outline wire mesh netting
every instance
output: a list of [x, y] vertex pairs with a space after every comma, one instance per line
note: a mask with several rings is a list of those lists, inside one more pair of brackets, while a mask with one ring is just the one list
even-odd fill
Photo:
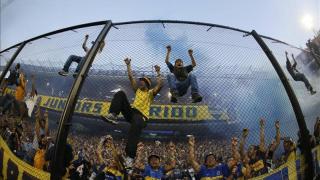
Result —
[[[292, 154], [298, 141], [298, 125], [287, 94], [273, 66], [253, 37], [244, 32], [213, 26], [167, 22], [165, 23], [153, 23], [113, 24], [104, 41], [105, 45], [100, 47], [81, 88], [72, 118], [72, 124], [68, 137], [68, 142], [71, 146], [74, 157], [66, 152], [65, 156], [73, 160], [69, 173], [71, 180], [81, 177], [85, 179], [116, 176], [120, 179], [129, 176], [134, 179], [152, 178], [161, 179], [199, 179], [207, 177], [226, 178], [232, 176], [236, 179], [257, 177], [282, 178], [298, 178], [299, 169]], [[29, 132], [28, 140], [22, 140], [27, 144], [36, 137], [49, 139], [56, 136], [56, 128], [74, 80], [77, 76], [77, 67], [81, 68], [84, 57], [90, 50], [91, 45], [104, 26], [94, 26], [67, 31], [39, 39], [26, 44], [10, 69], [20, 64], [19, 77], [22, 73], [27, 81], [26, 88], [27, 92], [33, 92], [32, 83], [38, 94], [38, 105], [42, 112], [37, 111], [36, 106], [31, 118], [23, 120], [25, 132]], [[303, 59], [307, 54], [296, 48], [267, 39], [263, 39], [272, 51], [288, 78], [301, 104], [309, 130], [311, 130], [319, 113], [317, 107], [319, 103], [318, 93], [311, 95], [302, 82], [295, 81], [286, 69], [286, 50], [291, 58], [291, 52], [296, 57], [299, 71], [303, 71], [315, 91], [319, 90], [319, 65]], [[18, 82], [7, 88], [7, 92], [15, 93], [24, 78], [18, 78]], [[2, 120], [8, 120], [12, 115], [9, 110], [1, 116]], [[48, 116], [49, 136], [43, 120]], [[25, 148], [24, 154], [18, 156], [23, 159], [30, 150]], [[88, 33], [87, 48], [82, 47]], [[49, 157], [53, 150], [47, 147], [46, 151]], [[0, 57], [11, 57], [3, 52]], [[32, 157], [30, 164], [36, 166]], [[36, 151], [39, 147], [29, 147]], [[68, 60], [77, 63], [67, 64]]]
[[[319, 79], [320, 57], [319, 55], [319, 60], [313, 56], [308, 48], [304, 49], [300, 49], [281, 43], [265, 39], [265, 41], [269, 47], [273, 52], [286, 75], [289, 81], [293, 88], [298, 99], [304, 114], [305, 119], [309, 130], [312, 134], [316, 120], [319, 115], [319, 93], [316, 92], [320, 89], [319, 85], [320, 81]], [[290, 73], [287, 67], [287, 56], [289, 61], [292, 66], [296, 63], [296, 66], [294, 66], [294, 73]], [[285, 55], [287, 51], [288, 55]], [[296, 77], [301, 76], [302, 78]]]
[[[26, 44], [15, 60], [10, 68], [10, 74], [16, 74], [16, 79], [12, 82], [9, 74], [4, 78], [9, 82], [1, 87], [8, 94], [1, 97], [1, 133], [11, 149], [18, 157], [36, 168], [49, 171], [48, 167], [45, 162], [51, 160], [53, 153], [53, 147], [56, 136], [58, 123], [67, 98], [75, 78], [73, 73], [77, 68], [76, 63], [69, 64], [65, 63], [72, 57], [76, 57], [71, 60], [77, 61], [86, 55], [83, 44], [87, 34], [88, 38], [86, 45], [89, 49], [104, 26], [91, 26], [93, 27], [80, 28], [71, 30], [37, 39]], [[3, 68], [17, 48], [12, 48], [9, 52], [1, 53], [1, 68]], [[58, 74], [64, 67], [70, 65], [70, 67], [66, 67], [66, 71], [70, 70], [70, 74], [64, 73], [65, 77]], [[33, 175], [41, 179], [47, 179], [47, 176], [41, 176], [41, 172], [34, 171]], [[22, 143], [15, 143], [20, 138]], [[20, 68], [15, 68], [20, 65]]]
[[[116, 25], [109, 32], [105, 41], [107, 46], [102, 53], [97, 56], [79, 95], [84, 100], [79, 112], [84, 113], [92, 113], [96, 118], [92, 122], [88, 118], [81, 118], [79, 114], [73, 116], [73, 123], [78, 124], [72, 127], [73, 134], [85, 134], [95, 129], [91, 142], [80, 140], [79, 144], [87, 143], [87, 147], [93, 147], [106, 135], [112, 135], [117, 148], [121, 149], [120, 153], [130, 155], [137, 148], [131, 145], [140, 142], [146, 146], [142, 149], [138, 149], [137, 155], [143, 152], [145, 158], [155, 153], [164, 159], [163, 164], [168, 156], [166, 154], [171, 143], [177, 146], [176, 169], [187, 169], [192, 166], [188, 163], [188, 134], [196, 137], [196, 162], [204, 163], [204, 157], [212, 152], [216, 155], [221, 162], [228, 162], [228, 158], [232, 157], [231, 144], [231, 137], [238, 137], [240, 141], [244, 127], [250, 130], [246, 145], [246, 149], [251, 145], [260, 145], [260, 118], [265, 118], [265, 144], [266, 150], [276, 135], [275, 121], [279, 119], [281, 128], [281, 135], [289, 136], [296, 140], [298, 130], [293, 111], [283, 87], [276, 73], [264, 53], [253, 38], [240, 32], [214, 27], [187, 24], [157, 23], [154, 24], [142, 24]], [[161, 90], [155, 94], [148, 114], [141, 117], [149, 116], [145, 128], [134, 128], [139, 118], [136, 114], [141, 115], [142, 110], [137, 99], [137, 91], [134, 91], [128, 77], [127, 66], [124, 61], [125, 57], [131, 59], [131, 68], [138, 87], [143, 86], [138, 78], [143, 77], [150, 77], [152, 89], [157, 87], [157, 74], [153, 66], [159, 65], [161, 69], [161, 78], [163, 82]], [[191, 73], [196, 77], [198, 88], [194, 87], [194, 82], [190, 79], [185, 88], [189, 89], [184, 95], [177, 97], [177, 103], [172, 103], [173, 85], [169, 85], [167, 76], [172, 75], [165, 62], [168, 44], [172, 46], [169, 61], [174, 64], [176, 59], [182, 59], [186, 67], [192, 63], [187, 50], [192, 49], [196, 64]], [[116, 114], [121, 111], [117, 126], [103, 122], [100, 115], [110, 118], [108, 112]], [[89, 156], [95, 152], [77, 145], [79, 151], [84, 150], [92, 163], [99, 162], [99, 156]], [[128, 101], [134, 108], [128, 107], [130, 115], [124, 115], [125, 111], [121, 91], [125, 93]], [[200, 103], [193, 103], [192, 92], [198, 92], [202, 99]], [[277, 158], [283, 150], [281, 145], [275, 153]], [[113, 98], [114, 109], [109, 110]], [[113, 165], [105, 161], [106, 166]], [[148, 162], [143, 160], [137, 164]], [[280, 166], [281, 162], [274, 162], [276, 164]], [[262, 172], [256, 171], [255, 176]], [[142, 105], [148, 102], [143, 100]], [[141, 139], [139, 134], [141, 129]]]

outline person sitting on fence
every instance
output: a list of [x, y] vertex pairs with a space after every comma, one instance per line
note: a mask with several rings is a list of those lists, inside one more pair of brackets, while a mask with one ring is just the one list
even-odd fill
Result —
[[291, 65], [290, 61], [288, 57], [288, 52], [285, 52], [286, 56], [286, 67], [288, 71], [292, 77], [295, 81], [300, 81], [304, 82], [305, 85], [308, 90], [310, 91], [311, 95], [315, 94], [317, 92], [313, 90], [313, 88], [304, 74], [299, 72], [296, 68], [297, 64], [296, 60], [295, 59], [293, 54], [292, 53], [292, 58], [294, 62], [295, 63]]
[[165, 62], [167, 66], [172, 74], [168, 74], [167, 77], [168, 82], [171, 94], [171, 102], [176, 103], [178, 102], [177, 97], [185, 95], [188, 90], [189, 86], [191, 86], [191, 93], [193, 101], [193, 103], [201, 102], [203, 98], [199, 95], [199, 91], [196, 76], [190, 73], [196, 65], [196, 62], [193, 56], [193, 50], [191, 49], [188, 50], [189, 55], [191, 59], [192, 64], [187, 66], [184, 66], [182, 59], [176, 59], [174, 66], [169, 62], [170, 54], [171, 50], [171, 46], [167, 46], [167, 52]]
[[121, 113], [127, 121], [131, 123], [128, 135], [128, 139], [125, 151], [126, 151], [126, 167], [131, 169], [133, 160], [136, 155], [137, 145], [143, 128], [145, 128], [149, 118], [149, 114], [150, 106], [155, 97], [161, 89], [162, 85], [162, 80], [160, 72], [160, 67], [157, 65], [154, 67], [157, 74], [157, 85], [152, 89], [150, 77], [143, 77], [139, 78], [139, 85], [135, 80], [132, 73], [131, 66], [131, 59], [126, 58], [124, 61], [126, 62], [129, 79], [132, 87], [135, 93], [135, 97], [134, 101], [131, 106], [129, 102], [125, 92], [123, 91], [118, 91], [114, 96], [111, 102], [109, 110], [109, 114], [106, 116], [100, 116], [104, 121], [109, 122], [116, 124], [117, 116]]
[[8, 77], [4, 79], [3, 84], [1, 84], [0, 92], [4, 93], [7, 87], [8, 86], [17, 85], [18, 83], [18, 81], [20, 73], [20, 63], [17, 63], [14, 69], [10, 70], [7, 75]]
[[[68, 75], [70, 66], [74, 62], [78, 63], [77, 67], [73, 75], [73, 77], [76, 77], [83, 65], [85, 61], [85, 57], [73, 55], [72, 55], [68, 57], [67, 61], [66, 61], [62, 70], [58, 72], [60, 74], [58, 75], [66, 76]], [[86, 47], [88, 46], [86, 45], [89, 37], [88, 33], [86, 36], [85, 34], [85, 39], [82, 45], [82, 47], [85, 53], [87, 54], [89, 52], [90, 48]], [[98, 53], [101, 53], [103, 49], [105, 44], [103, 40], [102, 42], [99, 49]], [[96, 43], [93, 40], [92, 44]]]

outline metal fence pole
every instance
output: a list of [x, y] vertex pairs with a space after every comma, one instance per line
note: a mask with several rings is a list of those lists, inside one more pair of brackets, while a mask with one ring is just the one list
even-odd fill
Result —
[[107, 21], [104, 27], [98, 36], [95, 42], [90, 50], [85, 57], [85, 62], [73, 84], [72, 88], [70, 92], [63, 112], [59, 122], [58, 132], [57, 133], [54, 152], [54, 156], [52, 162], [50, 162], [52, 167], [51, 168], [51, 179], [61, 179], [64, 174], [62, 174], [62, 169], [60, 168], [64, 166], [64, 160], [66, 141], [71, 123], [71, 120], [78, 97], [80, 91], [83, 83], [97, 53], [101, 43], [105, 38], [111, 27], [112, 23], [111, 21]]
[[15, 52], [7, 64], [5, 68], [0, 77], [0, 84], [2, 84], [5, 76], [9, 70], [14, 61], [24, 47], [26, 43], [27, 42], [22, 42], [19, 47]]
[[254, 29], [251, 33], [251, 34], [263, 50], [273, 66], [279, 77], [287, 93], [295, 114], [301, 134], [301, 144], [303, 149], [305, 150], [304, 153], [306, 165], [305, 178], [308, 179], [313, 179], [314, 175], [313, 163], [312, 159], [312, 149], [309, 142], [310, 133], [305, 122], [304, 116], [299, 103], [295, 94], [287, 78], [277, 60], [270, 49], [269, 48], [260, 36]]

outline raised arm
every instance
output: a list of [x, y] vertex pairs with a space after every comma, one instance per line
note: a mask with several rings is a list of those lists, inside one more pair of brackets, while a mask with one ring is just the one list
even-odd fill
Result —
[[143, 145], [138, 145], [136, 156], [134, 163], [134, 167], [140, 170], [146, 169], [145, 168], [145, 166], [143, 160], [143, 153], [145, 153], [144, 145], [140, 142]]
[[241, 158], [240, 154], [238, 150], [238, 139], [235, 137], [233, 137], [232, 140], [231, 148], [232, 152], [232, 156], [237, 163]]
[[195, 67], [196, 66], [196, 62], [193, 55], [193, 50], [191, 49], [189, 49], [188, 52], [191, 59], [192, 67]]
[[132, 87], [135, 92], [138, 88], [137, 85], [137, 84], [133, 76], [131, 68], [131, 59], [127, 58], [124, 60], [127, 66], [127, 70], [129, 79]]
[[104, 164], [104, 159], [102, 155], [103, 146], [105, 142], [106, 138], [104, 137], [102, 137], [98, 145], [97, 151], [98, 159], [99, 164]]
[[167, 65], [169, 62], [171, 50], [171, 46], [169, 44], [166, 48], [167, 50], [165, 62]]
[[172, 143], [174, 142], [170, 142], [169, 145], [168, 154], [165, 166], [164, 167], [165, 171], [167, 172], [175, 168], [176, 164], [176, 159], [175, 155], [176, 149], [174, 144]]
[[24, 73], [21, 72], [19, 76], [19, 81], [18, 82], [19, 86], [20, 86], [24, 89], [25, 89], [26, 83]]
[[35, 126], [35, 132], [38, 140], [39, 138], [40, 140], [40, 124], [41, 116], [40, 107], [39, 105], [35, 113], [35, 121], [36, 119]]
[[260, 121], [260, 142], [259, 147], [260, 151], [264, 152], [265, 150], [265, 119], [261, 118]]
[[154, 67], [157, 74], [157, 83], [155, 87], [153, 89], [153, 94], [154, 96], [158, 94], [161, 89], [163, 85], [163, 81], [160, 73], [160, 66], [156, 65]]
[[197, 161], [196, 162], [195, 155], [195, 149], [194, 151], [195, 140], [194, 136], [190, 136], [192, 137], [189, 137], [189, 156], [190, 162], [192, 166], [196, 173], [200, 172], [200, 169], [201, 167]]
[[30, 93], [31, 97], [34, 97], [36, 94], [35, 82], [34, 78], [35, 80], [34, 75], [31, 75], [31, 80], [32, 86], [31, 95]]
[[294, 62], [292, 66], [295, 70], [296, 69], [297, 63], [293, 54], [291, 54], [292, 56], [292, 58]]
[[276, 142], [273, 144], [272, 145], [270, 149], [274, 152], [275, 152], [275, 151], [278, 147], [280, 143], [280, 123], [278, 120], [275, 122], [276, 136]]
[[285, 52], [287, 63], [288, 61], [291, 65], [290, 60], [288, 56], [288, 52], [286, 50]]
[[120, 154], [119, 152], [121, 151], [117, 151], [117, 150], [113, 142], [114, 141], [112, 141], [109, 146], [110, 146], [112, 152], [112, 156], [116, 162], [117, 166], [120, 171], [122, 171], [124, 168], [121, 163], [120, 160]]
[[82, 45], [83, 50], [87, 53], [89, 50], [90, 49], [86, 46], [88, 38], [89, 38], [89, 35], [87, 34], [86, 33], [84, 41]]
[[242, 135], [239, 147], [240, 154], [243, 159], [245, 156], [244, 148], [246, 141], [246, 139], [249, 133], [249, 130], [245, 128], [244, 130], [243, 128]]
[[44, 114], [45, 124], [45, 134], [48, 138], [49, 134], [49, 123], [48, 112], [46, 109]]

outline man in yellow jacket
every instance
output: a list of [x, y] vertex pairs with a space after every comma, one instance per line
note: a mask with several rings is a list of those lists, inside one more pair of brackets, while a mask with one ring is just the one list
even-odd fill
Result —
[[150, 78], [146, 76], [139, 78], [139, 83], [137, 83], [132, 74], [131, 67], [131, 59], [127, 58], [124, 61], [126, 62], [129, 79], [132, 87], [135, 93], [135, 98], [133, 103], [131, 106], [126, 95], [124, 91], [119, 91], [115, 94], [113, 98], [110, 107], [108, 116], [102, 116], [103, 120], [110, 123], [117, 124], [116, 120], [118, 115], [121, 113], [128, 122], [132, 124], [129, 130], [127, 144], [125, 150], [126, 152], [125, 165], [128, 169], [132, 167], [133, 160], [136, 155], [137, 145], [139, 141], [140, 136], [142, 132], [142, 129], [146, 127], [147, 120], [149, 119], [149, 114], [150, 106], [153, 100], [155, 95], [161, 90], [162, 84], [162, 79], [160, 73], [160, 67], [157, 65], [154, 67], [157, 74], [157, 84], [153, 89], [151, 86], [151, 82]]

